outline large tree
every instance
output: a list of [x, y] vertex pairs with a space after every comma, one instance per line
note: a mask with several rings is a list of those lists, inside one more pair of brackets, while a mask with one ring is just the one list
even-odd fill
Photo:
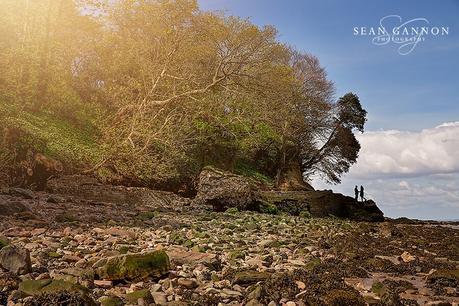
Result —
[[357, 97], [349, 94], [334, 102], [334, 86], [316, 57], [280, 43], [273, 27], [257, 27], [248, 20], [199, 10], [196, 0], [129, 0], [123, 1], [101, 0], [5, 0], [0, 3], [0, 33], [4, 39], [0, 40], [0, 88], [3, 101], [12, 101], [19, 109], [37, 113], [44, 112], [79, 125], [85, 125], [89, 117], [95, 125], [94, 134], [103, 151], [98, 161], [86, 166], [84, 172], [95, 172], [99, 175], [133, 181], [140, 184], [165, 186], [191, 180], [203, 166], [210, 164], [233, 171], [244, 169], [271, 177], [277, 185], [292, 188], [303, 188], [303, 180], [312, 174], [321, 174], [330, 182], [337, 182], [357, 158], [359, 145], [353, 133], [364, 128], [365, 114]]

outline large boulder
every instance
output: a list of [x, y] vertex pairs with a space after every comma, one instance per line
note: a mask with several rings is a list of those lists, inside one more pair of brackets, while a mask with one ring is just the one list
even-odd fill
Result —
[[358, 221], [364, 221], [375, 222], [384, 221], [384, 216], [382, 211], [377, 207], [375, 202], [371, 200], [368, 200], [363, 203], [355, 200], [354, 198], [338, 193], [334, 193], [330, 190], [308, 192], [307, 197], [310, 207], [311, 216], [324, 217], [334, 215], [332, 216], [347, 218]]
[[94, 300], [90, 297], [88, 289], [79, 285], [61, 280], [49, 279], [44, 279], [40, 280], [25, 280], [19, 284], [19, 290], [23, 295], [33, 297], [29, 299], [26, 305], [48, 305], [52, 306], [65, 305], [72, 305], [93, 306], [97, 305]]
[[0, 267], [1, 267], [13, 273], [21, 275], [22, 274], [26, 274], [31, 272], [31, 261], [29, 251], [25, 249], [12, 245], [7, 245], [0, 250]]
[[201, 172], [197, 186], [197, 194], [195, 199], [195, 203], [213, 206], [212, 207], [217, 211], [223, 211], [228, 208], [235, 207], [241, 210], [258, 210], [257, 207], [258, 203], [254, 185], [248, 178], [228, 172], [209, 167], [205, 167]]
[[29, 211], [29, 208], [24, 204], [23, 200], [13, 196], [5, 195], [0, 194], [0, 216], [6, 216], [15, 215], [13, 214]]
[[168, 273], [170, 269], [170, 261], [168, 256], [163, 250], [140, 254], [129, 254], [104, 258], [95, 263], [93, 267], [96, 273], [100, 279], [111, 280], [141, 280], [149, 277], [158, 278]]

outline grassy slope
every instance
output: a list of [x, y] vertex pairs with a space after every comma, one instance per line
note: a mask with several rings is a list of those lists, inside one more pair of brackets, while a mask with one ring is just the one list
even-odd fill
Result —
[[19, 129], [25, 136], [20, 139], [20, 142], [28, 147], [32, 147], [36, 152], [42, 153], [48, 157], [57, 159], [63, 162], [69, 167], [83, 167], [89, 164], [94, 164], [102, 159], [103, 151], [97, 140], [97, 130], [88, 122], [80, 127], [73, 124], [66, 120], [61, 119], [46, 113], [33, 113], [19, 110], [12, 106], [4, 103], [0, 103], [0, 116], [1, 120], [0, 125], [3, 128], [7, 127], [10, 128]]

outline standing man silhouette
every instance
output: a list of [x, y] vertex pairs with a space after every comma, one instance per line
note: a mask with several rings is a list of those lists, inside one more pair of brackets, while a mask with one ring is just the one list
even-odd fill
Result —
[[362, 203], [364, 202], [364, 188], [361, 184], [360, 189], [360, 195]]
[[357, 185], [356, 185], [354, 189], [355, 195], [355, 201], [358, 201], [359, 191]]

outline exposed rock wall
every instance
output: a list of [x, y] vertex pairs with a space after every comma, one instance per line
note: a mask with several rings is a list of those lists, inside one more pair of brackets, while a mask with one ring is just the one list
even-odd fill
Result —
[[222, 211], [228, 208], [235, 207], [241, 210], [259, 210], [262, 205], [273, 205], [280, 211], [288, 213], [292, 215], [298, 215], [303, 212], [307, 211], [312, 217], [324, 217], [333, 216], [365, 221], [384, 221], [383, 212], [371, 200], [364, 203], [358, 202], [352, 198], [338, 193], [334, 193], [330, 190], [318, 191], [309, 189], [302, 191], [264, 191], [256, 184], [249, 179], [245, 177], [210, 168], [206, 168], [201, 172], [197, 188], [198, 192], [195, 199], [195, 203], [212, 206], [216, 211]]
[[[210, 206], [216, 211], [222, 211], [234, 207], [240, 210], [248, 210], [259, 211], [266, 206], [275, 207], [275, 211], [279, 211], [294, 215], [299, 215], [305, 212], [312, 217], [324, 217], [333, 216], [357, 220], [372, 221], [384, 221], [383, 214], [372, 200], [364, 203], [357, 202], [352, 198], [329, 190], [321, 191], [310, 190], [300, 191], [267, 191], [255, 181], [243, 176], [237, 175], [212, 168], [206, 168], [201, 172], [197, 185], [197, 195], [193, 201], [196, 207]], [[80, 175], [74, 175], [55, 178], [48, 181], [47, 188], [49, 192], [71, 196], [91, 201], [140, 206], [164, 211], [171, 210], [179, 210], [190, 204], [191, 200], [169, 192], [153, 190], [146, 188], [104, 185], [94, 178]]]
[[81, 175], [72, 175], [70, 176], [64, 176], [48, 180], [47, 185], [47, 191], [58, 194], [69, 195], [86, 200], [119, 204], [129, 204], [153, 208], [163, 210], [179, 209], [184, 206], [188, 205], [190, 200], [179, 196], [170, 192], [161, 191], [140, 187], [132, 187], [105, 185], [101, 183], [93, 177]]
[[338, 193], [334, 193], [330, 190], [325, 190], [321, 191], [287, 191], [283, 192], [273, 191], [260, 192], [260, 198], [267, 202], [275, 205], [280, 210], [297, 216], [301, 211], [308, 210], [312, 217], [324, 217], [333, 216], [365, 221], [383, 221], [384, 217], [382, 212], [376, 205], [375, 201], [369, 200], [363, 203], [355, 201], [352, 197], [346, 196]]

